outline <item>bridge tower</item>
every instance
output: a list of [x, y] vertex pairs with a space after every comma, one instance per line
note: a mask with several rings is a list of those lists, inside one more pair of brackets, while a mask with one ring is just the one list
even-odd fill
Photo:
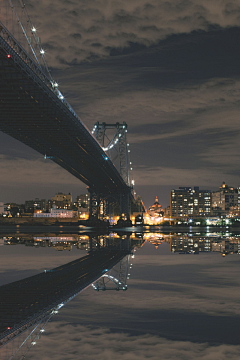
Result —
[[120, 262], [108, 272], [102, 275], [103, 276], [91, 285], [97, 291], [114, 290], [118, 291], [120, 290], [127, 291], [127, 279], [129, 279], [129, 264], [132, 268], [132, 264], [130, 264], [130, 257], [134, 258], [131, 247], [131, 239], [129, 234], [125, 234], [121, 236], [119, 247], [121, 251], [125, 251], [129, 254], [122, 258]]
[[[119, 162], [120, 168], [119, 170], [120, 174], [127, 185], [130, 186], [129, 169], [129, 164], [128, 147], [126, 135], [127, 131], [127, 125], [125, 121], [123, 124], [118, 123], [114, 124], [106, 124], [104, 121], [101, 125], [98, 121], [94, 126], [92, 133], [93, 133], [105, 152], [107, 152], [114, 148], [118, 151]], [[111, 130], [116, 129], [111, 140], [107, 137], [107, 130]], [[118, 150], [116, 149], [118, 143]]]
[[[89, 188], [90, 198], [90, 206], [89, 217], [90, 219], [103, 218], [109, 213], [109, 207], [118, 205], [120, 210], [120, 216], [124, 217], [128, 220], [130, 220], [130, 204], [131, 188], [129, 172], [130, 167], [129, 164], [129, 152], [127, 140], [127, 126], [126, 122], [113, 124], [106, 124], [105, 122], [101, 123], [97, 122], [94, 126], [92, 133], [101, 146], [106, 153], [106, 158], [109, 157], [113, 162], [118, 157], [118, 164], [120, 174], [124, 181], [129, 186], [129, 191], [111, 196], [98, 193]], [[108, 136], [108, 131], [111, 131], [111, 137]], [[111, 151], [113, 155], [109, 155]]]

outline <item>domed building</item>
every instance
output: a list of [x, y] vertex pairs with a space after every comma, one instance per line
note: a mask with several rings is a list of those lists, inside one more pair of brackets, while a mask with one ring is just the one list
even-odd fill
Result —
[[158, 218], [163, 216], [164, 212], [159, 202], [158, 201], [157, 195], [155, 201], [153, 205], [149, 207], [148, 212], [149, 216], [151, 217]]

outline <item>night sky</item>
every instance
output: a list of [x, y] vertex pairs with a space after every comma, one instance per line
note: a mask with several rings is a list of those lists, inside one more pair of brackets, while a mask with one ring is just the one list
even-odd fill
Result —
[[[59, 82], [61, 91], [85, 124], [91, 130], [96, 121], [110, 123], [126, 121], [129, 129], [128, 134], [136, 189], [147, 206], [153, 204], [156, 194], [163, 207], [169, 205], [170, 189], [180, 186], [198, 186], [215, 190], [223, 181], [233, 186], [240, 186], [239, 158], [240, 154], [240, 113], [239, 109], [240, 89], [240, 1], [222, 0], [190, 0], [154, 1], [130, 0], [114, 1], [44, 0], [40, 1], [26, 0], [28, 12], [46, 51], [46, 58], [54, 79]], [[20, 202], [37, 197], [48, 198], [58, 191], [71, 192], [75, 196], [85, 191], [85, 186], [72, 176], [49, 160], [44, 160], [41, 155], [0, 132], [0, 156], [1, 160], [0, 183], [0, 201], [13, 201]]]

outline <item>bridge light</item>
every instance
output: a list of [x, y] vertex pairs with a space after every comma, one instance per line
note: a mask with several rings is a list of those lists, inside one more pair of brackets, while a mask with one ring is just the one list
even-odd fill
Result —
[[34, 33], [37, 31], [35, 27], [34, 27], [30, 30]]
[[7, 54], [7, 58], [11, 58], [11, 55], [9, 54]]
[[106, 160], [108, 160], [108, 157], [106, 156], [103, 158]]
[[42, 48], [40, 51], [40, 55], [41, 53], [42, 55], [46, 53], [45, 52]]
[[7, 327], [7, 330], [10, 330], [11, 328], [12, 327]]
[[132, 181], [132, 185], [135, 185], [135, 181], [133, 179]]

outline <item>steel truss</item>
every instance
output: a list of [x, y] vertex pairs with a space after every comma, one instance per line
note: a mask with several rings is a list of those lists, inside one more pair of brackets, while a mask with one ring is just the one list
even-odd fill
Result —
[[105, 194], [92, 189], [88, 189], [90, 195], [89, 212], [89, 219], [92, 220], [98, 220], [96, 219], [104, 220], [108, 217], [111, 211], [111, 208], [118, 207], [119, 209], [119, 216], [125, 220], [130, 220], [131, 204], [131, 190], [129, 187], [129, 191], [117, 193], [113, 195]]
[[94, 283], [92, 284], [93, 288], [97, 291], [114, 290], [118, 291], [121, 290], [126, 291], [127, 289], [127, 284], [128, 272], [130, 255], [126, 255], [120, 262], [118, 268], [113, 268], [109, 273], [105, 274], [98, 280]]
[[114, 290], [120, 291], [119, 290], [127, 291], [127, 284], [129, 265], [131, 242], [130, 235], [122, 235], [119, 246], [121, 251], [127, 252], [129, 254], [124, 257], [120, 261], [117, 266], [113, 267], [108, 273], [103, 274], [102, 277], [92, 284], [93, 288], [97, 291]]
[[[127, 131], [127, 124], [124, 122], [121, 124], [117, 122], [116, 124], [106, 124], [104, 121], [101, 125], [98, 121], [94, 126], [92, 133], [93, 133], [98, 141], [102, 147], [104, 151], [108, 152], [107, 151], [113, 148], [118, 144], [118, 149], [120, 168], [120, 174], [127, 185], [130, 186], [129, 169], [129, 165], [128, 152], [126, 135]], [[106, 131], [110, 129], [114, 129], [116, 130], [111, 140], [108, 139]]]

